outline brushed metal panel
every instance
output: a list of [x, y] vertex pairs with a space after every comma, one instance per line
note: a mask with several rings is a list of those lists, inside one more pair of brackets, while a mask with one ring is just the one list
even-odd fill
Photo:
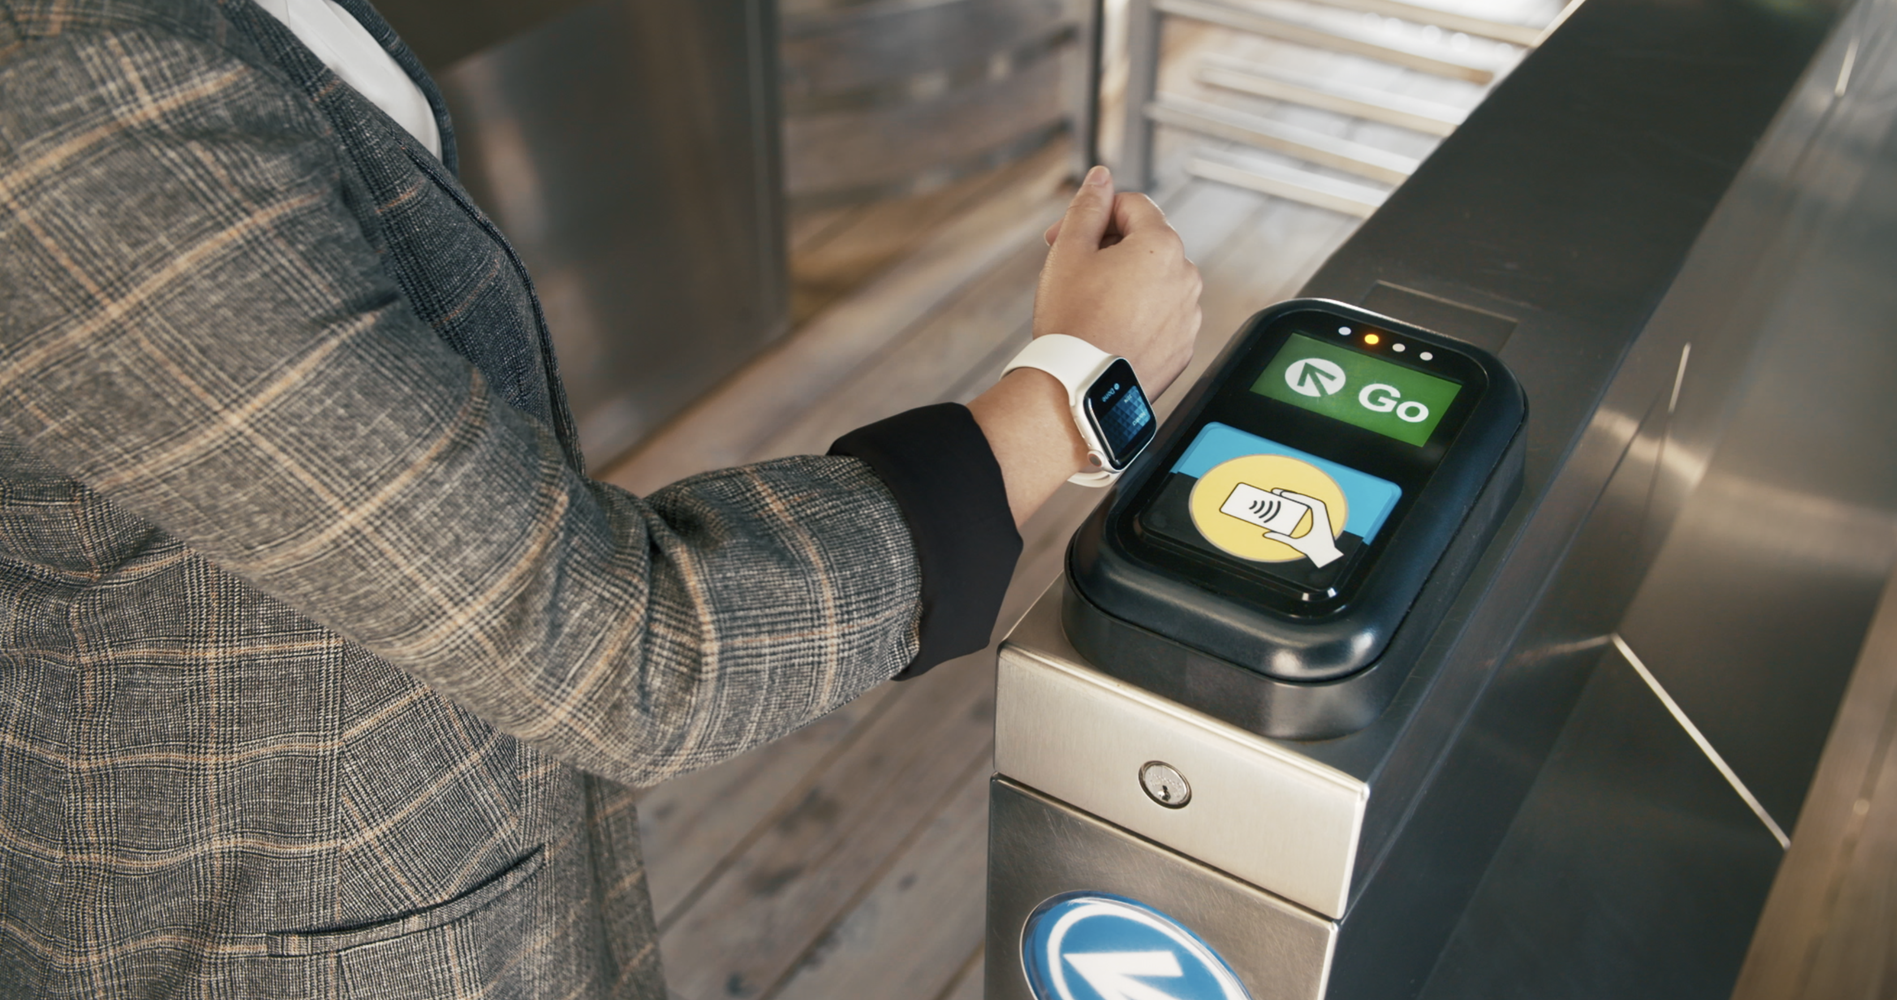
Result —
[[[1444, 953], [1425, 998], [1730, 997], [1748, 936], [1782, 858], [1778, 844], [1736, 791], [1742, 786], [1792, 838], [1792, 854], [1811, 844], [1812, 775], [1827, 737], [1856, 711], [1837, 711], [1897, 554], [1897, 467], [1888, 458], [1897, 429], [1888, 391], [1897, 353], [1890, 331], [1897, 246], [1897, 136], [1890, 110], [1897, 77], [1897, 3], [1860, 4], [1839, 25], [1702, 236], [1642, 339], [1668, 332], [1691, 341], [1674, 347], [1675, 375], [1660, 397], [1647, 525], [1620, 545], [1623, 563], [1654, 547], [1617, 629], [1625, 648], [1607, 653]], [[1885, 996], [1826, 984], [1799, 991], [1790, 979], [1770, 997]], [[1760, 925], [1753, 947], [1786, 947], [1789, 928]], [[1860, 779], [1835, 802], [1845, 816], [1872, 785]], [[1850, 895], [1851, 875], [1827, 873], [1830, 900]], [[1624, 651], [1642, 661], [1655, 688], [1646, 688]], [[1886, 957], [1863, 952], [1873, 976], [1884, 974]], [[1714, 754], [1731, 769], [1731, 785], [1706, 761]], [[1690, 723], [1711, 753], [1695, 747], [1683, 727]], [[1886, 905], [1879, 937], [1890, 941]]]
[[[1364, 782], [1265, 739], [1088, 668], [1059, 633], [1059, 590], [1050, 589], [1001, 648], [997, 689], [996, 766], [1002, 774], [1330, 917], [1344, 914], [1368, 790]], [[1139, 770], [1154, 760], [1174, 767], [1191, 786], [1191, 801], [1183, 807], [1169, 808], [1154, 802], [1141, 788]]]
[[[1777, 843], [1630, 667], [1608, 649], [1524, 806], [1422, 992], [1422, 1000], [1596, 1000], [1717, 1000], [1729, 996], [1748, 936], [1782, 853]], [[1365, 961], [1365, 952], [1345, 950], [1344, 962]]]
[[788, 286], [776, 87], [774, 4], [766, 0], [596, 0], [445, 68], [436, 75], [454, 116], [464, 184], [504, 231], [533, 275], [556, 348], [584, 452], [596, 468], [622, 453], [753, 357], [788, 326]]
[[991, 784], [986, 1000], [1031, 1000], [1020, 960], [1021, 933], [1028, 915], [1039, 903], [1056, 894], [1071, 891], [1100, 891], [1131, 897], [1158, 908], [1189, 927], [1225, 959], [1256, 1000], [1318, 1000], [1324, 993], [1336, 941], [1336, 925], [1306, 910], [998, 777]]
[[1402, 318], [1431, 330], [1451, 336], [1495, 353], [1500, 353], [1518, 324], [1517, 318], [1479, 308], [1384, 281], [1378, 281], [1365, 296], [1364, 305], [1370, 310]]
[[[1413, 997], [1438, 957], [1602, 656], [1596, 645], [1619, 624], [1673, 517], [1672, 478], [1652, 471], [1681, 453], [1655, 446], [1677, 422], [1666, 413], [1684, 341], [1693, 341], [1693, 367], [1713, 340], [1741, 339], [1768, 304], [1752, 294], [1770, 272], [1700, 272], [1716, 288], [1689, 311], [1662, 304], [1670, 286], [1699, 267], [1685, 257], [1695, 243], [1746, 256], [1756, 247], [1713, 215], [1816, 51], [1831, 15], [1826, 5], [1771, 7], [1729, 0], [1674, 6], [1627, 0], [1590, 0], [1511, 74], [1300, 292], [1357, 301], [1382, 281], [1517, 320], [1501, 356], [1521, 379], [1532, 406], [1521, 519], [1500, 534], [1493, 573], [1472, 583], [1440, 646], [1427, 652], [1389, 713], [1360, 735], [1298, 749], [1372, 783], [1355, 890], [1329, 989], [1334, 999]], [[1588, 883], [1571, 881], [1574, 898], [1585, 898]]]

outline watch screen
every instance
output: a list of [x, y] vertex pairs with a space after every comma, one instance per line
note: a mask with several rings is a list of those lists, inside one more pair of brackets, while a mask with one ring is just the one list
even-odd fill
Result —
[[1156, 421], [1130, 364], [1125, 359], [1116, 359], [1089, 389], [1084, 399], [1085, 410], [1107, 452], [1106, 458], [1113, 469], [1123, 468], [1151, 440], [1157, 430]]
[[1294, 332], [1251, 387], [1251, 391], [1416, 446], [1424, 445], [1462, 388], [1459, 384], [1339, 345]]

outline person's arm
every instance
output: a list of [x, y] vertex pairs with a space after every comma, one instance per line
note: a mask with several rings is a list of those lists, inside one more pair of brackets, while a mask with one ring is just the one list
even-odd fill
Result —
[[[987, 644], [1022, 545], [1018, 530], [1071, 474], [1082, 469], [1086, 453], [1061, 383], [1043, 371], [1024, 369], [1009, 374], [965, 408], [948, 404], [907, 412], [844, 436], [833, 450], [866, 458], [893, 491], [911, 527], [922, 572], [921, 644], [916, 658], [897, 679], [910, 678], [953, 656], [973, 652]], [[1050, 247], [1035, 305], [1034, 336], [1061, 333], [1086, 339], [1110, 353], [1127, 357], [1153, 396], [1163, 392], [1188, 362], [1199, 322], [1199, 272], [1185, 257], [1181, 241], [1152, 202], [1141, 194], [1114, 194], [1106, 168], [1095, 167], [1077, 191], [1064, 218], [1045, 234]]]
[[[1087, 340], [1106, 352], [1128, 358], [1150, 397], [1158, 397], [1187, 366], [1201, 319], [1199, 300], [1202, 283], [1196, 267], [1186, 258], [1181, 240], [1154, 203], [1138, 192], [1115, 195], [1106, 167], [1094, 167], [1083, 182], [1063, 219], [1047, 231], [1050, 252], [1036, 296], [1033, 336], [1061, 333]], [[1052, 375], [1032, 369], [1017, 369], [968, 405], [1000, 464], [1015, 524], [1024, 524], [1070, 475], [1084, 469], [1086, 450], [1067, 404], [1066, 391]]]

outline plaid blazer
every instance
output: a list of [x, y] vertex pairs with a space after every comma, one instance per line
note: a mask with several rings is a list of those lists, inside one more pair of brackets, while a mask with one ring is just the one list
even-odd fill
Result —
[[[59, 997], [663, 997], [629, 791], [781, 736], [903, 669], [918, 651], [918, 553], [890, 488], [858, 458], [806, 456], [694, 477], [643, 499], [584, 478], [537, 302], [519, 261], [453, 177], [453, 133], [426, 77], [447, 148], [439, 161], [247, 0], [0, 0], [0, 995]], [[415, 76], [420, 66], [364, 2], [343, 0]]]

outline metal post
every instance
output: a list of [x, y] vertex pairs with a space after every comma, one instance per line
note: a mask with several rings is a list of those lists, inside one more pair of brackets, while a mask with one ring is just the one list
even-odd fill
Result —
[[1103, 62], [1104, 0], [1069, 0], [1075, 11], [1077, 50], [1070, 61], [1069, 86], [1072, 174], [1077, 181], [1094, 165], [1101, 162], [1098, 137], [1101, 117], [1101, 82]]
[[1116, 177], [1117, 186], [1124, 190], [1147, 190], [1153, 185], [1153, 126], [1147, 115], [1147, 107], [1156, 93], [1160, 45], [1162, 34], [1160, 16], [1151, 0], [1128, 0], [1127, 29], [1128, 70], [1124, 100], [1124, 123], [1122, 151]]

